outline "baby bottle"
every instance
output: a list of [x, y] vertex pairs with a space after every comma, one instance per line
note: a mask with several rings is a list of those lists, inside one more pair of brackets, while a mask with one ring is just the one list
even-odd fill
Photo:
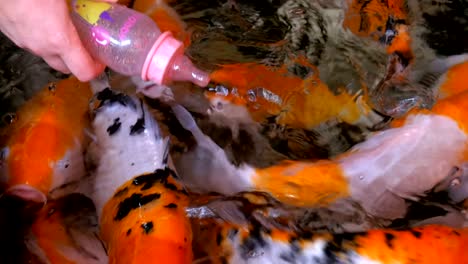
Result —
[[121, 5], [104, 2], [97, 2], [90, 0], [73, 0], [72, 5], [72, 20], [84, 45], [92, 55], [113, 70], [124, 75], [140, 75], [144, 81], [150, 80], [158, 84], [166, 84], [172, 81], [189, 81], [201, 87], [207, 86], [209, 79], [208, 74], [196, 68], [184, 54], [183, 44], [172, 36], [171, 32], [161, 32], [153, 20], [147, 16], [134, 10]]

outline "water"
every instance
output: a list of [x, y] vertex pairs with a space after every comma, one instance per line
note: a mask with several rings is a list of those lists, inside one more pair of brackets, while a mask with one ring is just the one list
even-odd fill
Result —
[[[239, 0], [219, 1], [215, 0], [201, 1], [175, 0], [170, 3], [186, 23], [191, 34], [191, 43], [186, 52], [202, 69], [212, 71], [225, 71], [226, 75], [213, 82], [206, 91], [246, 106], [261, 128], [263, 138], [276, 155], [257, 155], [246, 152], [262, 140], [248, 138], [249, 127], [240, 129], [244, 144], [233, 140], [231, 134], [218, 127], [214, 129], [205, 124], [205, 132], [217, 140], [219, 145], [229, 150], [233, 160], [271, 165], [282, 159], [306, 159], [327, 158], [344, 152], [363, 139], [377, 127], [382, 128], [389, 117], [397, 117], [416, 107], [431, 108], [436, 98], [433, 87], [438, 81], [424, 82], [425, 67], [440, 56], [457, 55], [468, 51], [468, 25], [466, 1], [435, 1], [437, 6], [425, 1], [411, 1], [420, 9], [414, 14], [422, 18], [422, 25], [415, 25], [407, 15], [408, 11], [398, 5], [399, 1], [372, 1], [368, 4], [358, 4], [365, 1], [355, 1], [346, 12], [342, 7], [343, 1], [268, 0], [258, 1]], [[41, 60], [2, 41], [0, 59], [4, 62], [0, 68], [0, 111], [7, 124], [17, 108], [48, 82], [64, 77], [51, 70]], [[22, 255], [9, 250], [20, 248], [20, 244], [12, 241], [23, 234], [19, 231], [28, 223], [18, 223], [9, 219], [19, 219], [18, 208], [25, 206], [0, 197], [1, 226], [11, 232], [6, 236], [0, 236], [4, 245], [1, 257]], [[330, 212], [312, 211], [306, 219], [321, 218], [302, 224], [322, 229], [340, 225], [340, 221], [359, 221], [369, 225], [368, 219], [356, 219], [354, 214], [338, 217]], [[370, 109], [370, 113], [358, 111], [360, 102]], [[19, 263], [19, 260], [0, 259], [0, 263]], [[415, 42], [405, 42], [406, 31]], [[368, 122], [360, 123], [356, 120], [364, 116]], [[207, 120], [200, 118], [202, 124]]]

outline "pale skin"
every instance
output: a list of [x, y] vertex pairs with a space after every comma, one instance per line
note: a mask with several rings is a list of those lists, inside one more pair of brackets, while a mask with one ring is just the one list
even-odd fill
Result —
[[[105, 66], [93, 59], [84, 47], [72, 22], [69, 9], [70, 0], [5, 0], [0, 2], [0, 30], [17, 45], [41, 57], [53, 68], [64, 73], [71, 73], [77, 77], [80, 81], [89, 81], [98, 75], [104, 70]], [[117, 0], [95, 0], [106, 2], [117, 2]]]

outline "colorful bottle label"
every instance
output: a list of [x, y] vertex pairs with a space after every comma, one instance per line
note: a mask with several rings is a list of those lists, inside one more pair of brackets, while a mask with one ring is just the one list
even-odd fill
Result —
[[75, 12], [81, 16], [85, 20], [92, 25], [96, 25], [100, 18], [111, 20], [109, 13], [107, 11], [111, 8], [111, 4], [104, 2], [98, 2], [86, 0], [76, 0], [74, 3], [74, 8]]
[[129, 31], [131, 30], [136, 23], [138, 19], [136, 15], [132, 15], [128, 17], [126, 21], [122, 27], [119, 31], [119, 38], [121, 41], [124, 40]]

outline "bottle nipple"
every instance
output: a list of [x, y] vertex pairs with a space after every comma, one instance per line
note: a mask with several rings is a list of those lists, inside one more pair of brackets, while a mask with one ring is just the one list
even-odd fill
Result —
[[179, 54], [174, 60], [172, 66], [168, 75], [171, 80], [178, 81], [189, 81], [201, 87], [206, 87], [210, 81], [209, 75], [205, 72], [195, 67], [188, 57], [183, 54]]
[[196, 68], [189, 59], [184, 54], [184, 49], [183, 44], [172, 36], [171, 32], [167, 31], [162, 34], [155, 43], [149, 53], [142, 69], [142, 80], [150, 80], [158, 84], [166, 84], [171, 81], [189, 81], [199, 86], [203, 87], [207, 86], [210, 80], [208, 74]]

